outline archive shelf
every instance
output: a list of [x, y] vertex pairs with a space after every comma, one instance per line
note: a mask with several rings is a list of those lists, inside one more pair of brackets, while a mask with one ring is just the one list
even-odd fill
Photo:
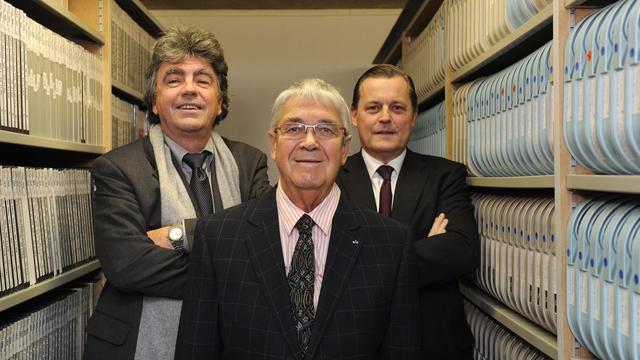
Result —
[[154, 37], [159, 37], [164, 32], [164, 28], [157, 20], [139, 0], [116, 0], [116, 3], [134, 19], [136, 20], [139, 25], [145, 29], [148, 33]]
[[27, 12], [30, 17], [41, 24], [70, 39], [80, 44], [95, 44], [100, 46], [104, 45], [105, 41], [103, 36], [98, 29], [97, 26], [91, 25], [86, 21], [74, 13], [62, 7], [51, 0], [4, 0], [15, 7]]
[[114, 94], [132, 103], [136, 104], [140, 106], [144, 106], [144, 95], [140, 92], [119, 81], [112, 79], [112, 90]]
[[424, 106], [431, 103], [440, 96], [443, 95], [444, 91], [444, 81], [441, 83], [433, 89], [427, 94], [419, 98], [418, 99], [418, 103], [420, 107]]
[[461, 283], [460, 286], [461, 293], [471, 302], [485, 313], [499, 322], [510, 330], [553, 359], [557, 359], [558, 350], [557, 341], [555, 335], [548, 332], [516, 312], [507, 307], [477, 287], [468, 283]]
[[640, 194], [640, 175], [593, 175], [571, 174], [566, 177], [567, 188], [573, 190], [585, 190], [590, 191], [613, 192]]
[[46, 149], [53, 149], [87, 153], [98, 154], [104, 153], [104, 147], [102, 146], [91, 145], [55, 139], [30, 135], [8, 131], [0, 130], [0, 143], [14, 144]]
[[[522, 25], [469, 63], [456, 70], [447, 64], [445, 80], [443, 84], [447, 129], [453, 129], [454, 90], [464, 83], [486, 75], [498, 72], [524, 57], [526, 51], [536, 49], [548, 42], [553, 41], [550, 57], [553, 69], [564, 69], [565, 48], [572, 26], [594, 7], [600, 7], [615, 1], [587, 0], [561, 0], [548, 5]], [[551, 82], [553, 86], [552, 104], [554, 169], [552, 175], [516, 177], [467, 177], [468, 185], [477, 189], [553, 189], [554, 203], [554, 232], [558, 240], [555, 244], [556, 254], [564, 254], [567, 242], [567, 227], [573, 204], [581, 191], [618, 192], [640, 194], [640, 176], [584, 174], [584, 170], [576, 172], [563, 137], [564, 75], [562, 71], [551, 71]], [[461, 289], [465, 297], [547, 355], [555, 359], [594, 358], [591, 354], [575, 340], [566, 318], [567, 289], [566, 270], [567, 262], [565, 256], [556, 256], [558, 309], [557, 314], [557, 335], [552, 334], [514, 312], [474, 286], [462, 285]], [[417, 9], [426, 10], [426, 5], [421, 7], [409, 1], [394, 28], [373, 62], [399, 63], [398, 43], [420, 33], [442, 1], [430, 2], [430, 15]], [[421, 112], [440, 95], [440, 87], [419, 100]], [[448, 130], [447, 153], [452, 158], [455, 140]], [[447, 42], [445, 53], [447, 60], [451, 51]], [[448, 28], [445, 23], [445, 31], [457, 31]], [[515, 322], [514, 317], [524, 320]], [[395, 42], [389, 42], [395, 36]], [[403, 36], [404, 40], [396, 40]], [[449, 0], [444, 0], [446, 6]]]
[[475, 187], [500, 188], [521, 188], [525, 189], [540, 188], [554, 188], [554, 179], [553, 175], [542, 175], [540, 176], [531, 176], [509, 177], [467, 177], [467, 185]]
[[506, 53], [507, 51], [524, 42], [528, 39], [537, 34], [542, 28], [551, 23], [553, 10], [552, 5], [549, 5], [541, 11], [524, 24], [515, 30], [478, 57], [458, 70], [452, 72], [452, 82], [458, 82], [471, 76], [480, 69]]
[[0, 312], [17, 305], [27, 301], [88, 274], [101, 268], [98, 260], [94, 260], [73, 268], [51, 278], [35, 284], [23, 289], [2, 297], [0, 297]]

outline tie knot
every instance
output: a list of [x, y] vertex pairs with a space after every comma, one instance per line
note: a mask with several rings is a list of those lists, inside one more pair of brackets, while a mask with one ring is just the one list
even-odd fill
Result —
[[382, 165], [375, 171], [380, 174], [383, 179], [388, 181], [391, 179], [391, 175], [394, 169], [393, 168], [393, 167], [386, 165]]
[[183, 160], [183, 161], [193, 169], [203, 168], [202, 167], [206, 158], [208, 154], [209, 153], [205, 151], [201, 153], [188, 153], [184, 155]]
[[311, 233], [311, 230], [314, 224], [313, 220], [308, 214], [304, 214], [298, 221], [295, 226], [300, 234], [307, 234]]

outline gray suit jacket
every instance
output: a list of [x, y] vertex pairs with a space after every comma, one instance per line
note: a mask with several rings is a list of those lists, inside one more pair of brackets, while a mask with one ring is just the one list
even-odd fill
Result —
[[[143, 296], [152, 296], [182, 299], [185, 286], [189, 256], [156, 246], [146, 235], [147, 231], [160, 227], [160, 187], [152, 146], [147, 137], [116, 149], [96, 159], [92, 168], [94, 183], [93, 205], [96, 251], [107, 280], [96, 309], [87, 327], [88, 337], [84, 358], [89, 359], [133, 359], [135, 353]], [[239, 181], [242, 201], [256, 197], [271, 188], [268, 182], [266, 156], [258, 150], [245, 144], [224, 139], [234, 156], [239, 169]]]

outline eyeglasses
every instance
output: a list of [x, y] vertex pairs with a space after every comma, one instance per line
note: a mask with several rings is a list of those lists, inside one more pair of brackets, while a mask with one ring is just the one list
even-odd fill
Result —
[[321, 140], [325, 140], [334, 139], [342, 135], [346, 135], [346, 128], [334, 123], [320, 123], [313, 125], [308, 125], [300, 123], [286, 123], [274, 129], [279, 130], [282, 136], [293, 139], [301, 139], [305, 137], [309, 128], [313, 129], [313, 132], [316, 137]]

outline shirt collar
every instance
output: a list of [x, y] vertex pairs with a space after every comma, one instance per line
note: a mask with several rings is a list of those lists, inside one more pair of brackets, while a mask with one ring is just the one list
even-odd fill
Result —
[[[314, 223], [318, 226], [325, 236], [329, 236], [334, 214], [337, 208], [341, 192], [338, 186], [334, 183], [330, 192], [321, 203], [308, 214], [313, 219]], [[306, 213], [299, 208], [289, 199], [280, 186], [278, 186], [276, 192], [276, 201], [280, 220], [287, 232], [289, 237], [300, 217]], [[286, 208], [287, 211], [282, 211]]]
[[401, 168], [404, 160], [406, 156], [406, 147], [400, 155], [385, 164], [385, 163], [375, 158], [366, 152], [364, 148], [361, 151], [363, 159], [369, 175], [370, 179], [372, 179], [376, 173], [377, 170], [380, 166], [385, 165], [391, 166], [395, 170], [393, 174], [399, 174]]
[[[182, 160], [188, 151], [179, 144], [169, 137], [165, 135], [164, 138], [167, 145], [171, 151], [171, 152], [182, 164]], [[212, 138], [210, 136], [203, 150], [209, 152], [209, 154], [213, 154], [214, 147]], [[208, 156], [206, 162], [208, 167], [213, 159], [212, 156]]]

